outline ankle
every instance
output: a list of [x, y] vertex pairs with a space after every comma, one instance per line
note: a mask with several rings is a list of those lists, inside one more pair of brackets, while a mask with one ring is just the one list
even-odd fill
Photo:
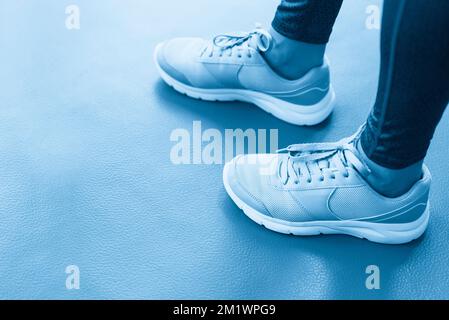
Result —
[[397, 197], [402, 195], [409, 191], [416, 182], [421, 178], [422, 174], [423, 161], [421, 161], [405, 168], [399, 169], [393, 169], [387, 168], [376, 163], [367, 156], [363, 149], [361, 142], [358, 142], [357, 148], [361, 154], [363, 159], [372, 172], [366, 179], [372, 188], [381, 194], [388, 197]]
[[264, 54], [268, 64], [281, 76], [290, 80], [298, 79], [307, 73], [311, 69], [322, 65], [323, 63], [326, 44], [320, 45], [307, 43], [287, 38], [272, 28], [269, 31], [273, 38], [273, 46], [269, 51]]

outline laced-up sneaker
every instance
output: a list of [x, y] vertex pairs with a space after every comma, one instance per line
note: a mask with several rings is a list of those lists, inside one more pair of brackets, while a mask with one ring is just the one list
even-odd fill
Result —
[[365, 179], [370, 174], [370, 170], [362, 159], [356, 147], [359, 134], [339, 142], [324, 144], [302, 144], [290, 146], [276, 154], [266, 154], [239, 156], [225, 165], [223, 179], [227, 193], [249, 218], [271, 230], [282, 233], [297, 235], [344, 234], [367, 239], [374, 242], [389, 244], [407, 243], [421, 236], [427, 227], [429, 218], [429, 206], [428, 201], [431, 176], [428, 170], [424, 165], [422, 177], [407, 193], [396, 198], [390, 198], [383, 196], [371, 188]]
[[335, 95], [330, 83], [329, 67], [327, 61], [321, 66], [312, 69], [300, 79], [291, 81], [280, 76], [269, 66], [264, 58], [263, 53], [271, 49], [272, 38], [268, 31], [257, 27], [253, 32], [233, 35], [220, 35], [209, 41], [198, 38], [182, 38], [174, 39], [158, 45], [155, 50], [154, 56], [155, 62], [162, 79], [176, 90], [191, 97], [211, 101], [242, 101], [252, 103], [282, 120], [297, 125], [315, 125], [326, 119], [333, 110], [335, 103]]

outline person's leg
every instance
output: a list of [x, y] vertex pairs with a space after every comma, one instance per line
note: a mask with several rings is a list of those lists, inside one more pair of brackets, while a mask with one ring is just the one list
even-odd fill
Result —
[[449, 0], [385, 0], [384, 7], [381, 46], [381, 68], [377, 98], [361, 138], [361, 147], [373, 172], [366, 180], [379, 192], [389, 196], [395, 196], [405, 193], [422, 175], [422, 162], [426, 154], [436, 127], [449, 101]]
[[273, 37], [273, 49], [267, 52], [265, 56], [268, 62], [277, 73], [288, 79], [298, 79], [308, 71], [313, 68], [322, 65], [326, 46], [332, 31], [333, 26], [342, 4], [342, 0], [282, 0], [275, 15], [270, 32]]

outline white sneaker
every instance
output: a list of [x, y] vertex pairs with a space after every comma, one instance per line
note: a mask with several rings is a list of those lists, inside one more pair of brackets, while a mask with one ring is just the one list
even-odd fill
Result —
[[422, 178], [405, 194], [396, 198], [387, 198], [372, 189], [365, 179], [370, 170], [362, 160], [355, 144], [359, 135], [334, 143], [293, 145], [284, 150], [287, 154], [267, 154], [240, 156], [234, 159], [225, 166], [223, 174], [224, 185], [228, 194], [247, 216], [257, 223], [277, 232], [296, 235], [343, 234], [364, 238], [378, 243], [393, 244], [407, 243], [421, 236], [427, 227], [429, 218], [429, 208], [428, 201], [431, 176], [428, 170], [424, 165]]
[[174, 39], [158, 45], [154, 54], [155, 62], [162, 79], [176, 90], [191, 97], [211, 101], [232, 101], [236, 100], [253, 103], [278, 118], [287, 122], [298, 125], [315, 125], [325, 120], [331, 113], [335, 105], [335, 95], [330, 83], [329, 67], [326, 61], [322, 66], [312, 69], [300, 79], [291, 81], [280, 76], [272, 70], [265, 60], [262, 54], [271, 48], [272, 37], [266, 30], [258, 28], [252, 32], [238, 35], [224, 35], [218, 36], [212, 41], [208, 41], [198, 38], [182, 38]]

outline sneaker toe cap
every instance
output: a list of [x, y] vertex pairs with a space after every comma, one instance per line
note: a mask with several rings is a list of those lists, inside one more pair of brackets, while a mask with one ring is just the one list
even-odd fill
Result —
[[267, 176], [264, 175], [260, 165], [255, 164], [247, 157], [239, 156], [227, 164], [225, 170], [225, 183], [232, 193], [241, 201], [260, 213], [271, 217], [271, 215], [262, 201], [259, 196], [263, 191]]
[[172, 78], [184, 84], [192, 85], [187, 76], [186, 75], [189, 71], [189, 67], [194, 61], [194, 55], [198, 53], [198, 52], [204, 44], [203, 39], [191, 38], [179, 38], [164, 42], [158, 45], [155, 50], [155, 61], [162, 71]]

